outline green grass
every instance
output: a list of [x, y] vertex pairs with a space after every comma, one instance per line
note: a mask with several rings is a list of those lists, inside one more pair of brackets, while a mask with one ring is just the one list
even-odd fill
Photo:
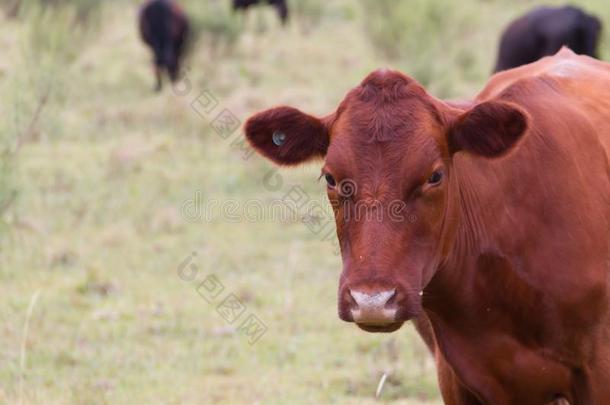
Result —
[[[270, 191], [263, 180], [271, 165], [256, 155], [244, 161], [241, 151], [231, 145], [239, 133], [224, 141], [210, 126], [210, 117], [200, 117], [190, 105], [206, 89], [220, 102], [214, 114], [226, 107], [243, 122], [253, 112], [277, 104], [292, 104], [317, 115], [332, 112], [344, 94], [374, 68], [393, 65], [421, 78], [437, 96], [470, 97], [483, 85], [494, 62], [495, 42], [502, 25], [533, 2], [467, 1], [454, 17], [462, 22], [450, 29], [451, 15], [440, 25], [409, 18], [405, 34], [416, 32], [426, 38], [404, 42], [406, 49], [391, 55], [384, 51], [384, 37], [375, 40], [370, 25], [377, 16], [351, 0], [325, 2], [314, 0], [306, 7], [299, 7], [294, 23], [282, 31], [272, 10], [257, 10], [237, 27], [237, 37], [219, 47], [205, 36], [209, 31], [235, 33], [235, 20], [223, 25], [199, 19], [200, 40], [193, 47], [187, 75], [193, 90], [180, 97], [169, 89], [154, 95], [150, 56], [135, 33], [136, 2], [104, 2], [91, 30], [75, 27], [69, 30], [51, 17], [38, 14], [0, 21], [0, 37], [7, 56], [0, 62], [1, 132], [14, 146], [15, 136], [27, 128], [46, 85], [52, 85], [51, 98], [10, 168], [10, 181], [18, 190], [18, 198], [2, 216], [8, 227], [0, 231], [0, 403], [367, 403], [374, 403], [376, 386], [383, 372], [390, 373], [380, 401], [417, 404], [440, 403], [433, 362], [410, 325], [391, 335], [370, 335], [336, 318], [336, 290], [341, 264], [332, 244], [313, 234], [300, 221], [231, 222], [217, 216], [210, 221], [186, 221], [180, 208], [199, 191], [206, 199], [269, 202], [283, 196], [294, 184], [304, 188], [310, 197], [326, 203], [317, 165], [282, 172], [283, 187]], [[218, 314], [215, 305], [232, 292], [269, 328], [253, 346]], [[226, 288], [212, 305], [197, 293], [197, 284], [214, 273]], [[177, 274], [178, 265], [195, 250], [196, 281], [183, 281]], [[591, 2], [603, 16], [610, 16], [600, 0]], [[64, 48], [72, 33], [78, 36], [74, 50]], [[201, 15], [194, 0], [186, 3], [193, 14]], [[28, 320], [28, 308], [35, 294], [40, 294]], [[42, 21], [50, 32], [33, 28]], [[41, 66], [34, 58], [46, 54]], [[433, 2], [438, 6], [452, 3], [447, 0]]]

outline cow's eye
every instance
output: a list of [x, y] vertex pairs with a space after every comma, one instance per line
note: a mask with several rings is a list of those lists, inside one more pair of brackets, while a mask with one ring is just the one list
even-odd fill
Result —
[[324, 175], [325, 179], [329, 188], [330, 186], [331, 188], [336, 186], [336, 181], [333, 176], [327, 173], [327, 174]]
[[443, 178], [443, 174], [442, 171], [438, 170], [432, 173], [428, 179], [427, 182], [429, 185], [439, 185]]

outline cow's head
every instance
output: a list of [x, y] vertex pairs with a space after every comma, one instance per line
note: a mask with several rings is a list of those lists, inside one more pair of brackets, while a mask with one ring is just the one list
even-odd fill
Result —
[[338, 304], [340, 319], [355, 322], [366, 331], [393, 331], [422, 311], [422, 292], [434, 275], [455, 234], [455, 221], [452, 217], [453, 202], [457, 199], [456, 174], [452, 172], [454, 155], [460, 151], [489, 158], [504, 155], [516, 144], [528, 126], [527, 114], [515, 105], [501, 101], [486, 101], [467, 110], [459, 110], [429, 96], [419, 84], [400, 73], [384, 70], [374, 72], [348, 94], [335, 112], [324, 118], [317, 118], [290, 107], [278, 107], [257, 114], [246, 122], [246, 137], [258, 152], [280, 165], [295, 165], [317, 158], [324, 158], [322, 173], [327, 185], [327, 193], [334, 211], [344, 267], [340, 279]]

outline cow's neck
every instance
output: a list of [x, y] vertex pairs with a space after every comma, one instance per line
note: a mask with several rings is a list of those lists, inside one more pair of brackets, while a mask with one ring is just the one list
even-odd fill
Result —
[[[481, 398], [497, 398], [498, 386], [482, 377], [486, 375], [481, 365], [500, 354], [515, 353], [519, 348], [540, 346], [546, 335], [545, 322], [532, 314], [531, 308], [542, 303], [540, 293], [517, 273], [518, 264], [512, 263], [499, 244], [498, 217], [494, 217], [489, 203], [502, 197], [494, 186], [484, 181], [496, 175], [490, 168], [475, 167], [479, 164], [470, 159], [464, 159], [461, 166], [453, 167], [450, 179], [443, 232], [440, 260], [436, 273], [424, 291], [424, 307], [431, 323], [437, 345], [446, 360], [463, 383]], [[503, 342], [504, 346], [499, 347], [496, 342]], [[460, 169], [466, 174], [460, 177]], [[541, 360], [545, 367], [551, 366]]]
[[[498, 217], [491, 214], [492, 202], [502, 198], [500, 190], [494, 190], [490, 178], [496, 175], [489, 166], [482, 170], [474, 159], [465, 158], [458, 161], [450, 178], [448, 197], [442, 240], [440, 259], [436, 273], [426, 290], [430, 299], [429, 303], [424, 302], [424, 306], [430, 307], [437, 315], [452, 320], [460, 319], [460, 322], [466, 322], [470, 318], [477, 323], [480, 319], [478, 311], [490, 305], [498, 306], [502, 304], [505, 288], [510, 287], [518, 291], [523, 306], [534, 305], [539, 298], [535, 289], [517, 273], [518, 263], [513, 263], [503, 251], [499, 241]], [[517, 316], [512, 322], [522, 322], [517, 311]], [[506, 305], [510, 304], [511, 297], [506, 297]], [[523, 321], [531, 322], [524, 317]], [[493, 268], [493, 272], [485, 271]]]
[[438, 267], [430, 286], [435, 294], [440, 294], [444, 297], [459, 299], [459, 292], [465, 284], [470, 282], [471, 275], [467, 268], [471, 266], [471, 261], [483, 251], [482, 247], [488, 244], [488, 236], [484, 217], [481, 214], [485, 205], [484, 197], [473, 182], [477, 182], [467, 175], [462, 175], [461, 171], [468, 172], [465, 168], [456, 164], [452, 169], [452, 174], [449, 180], [445, 213], [442, 232]]

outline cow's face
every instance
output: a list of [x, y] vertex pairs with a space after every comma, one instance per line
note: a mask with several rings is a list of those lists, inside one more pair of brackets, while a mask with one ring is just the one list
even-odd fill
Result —
[[455, 223], [452, 214], [458, 188], [452, 169], [452, 155], [461, 150], [488, 157], [500, 156], [511, 148], [527, 128], [527, 118], [524, 112], [514, 105], [498, 101], [484, 102], [465, 112], [453, 109], [428, 95], [417, 83], [399, 73], [388, 71], [376, 71], [348, 94], [335, 113], [321, 120], [289, 107], [280, 107], [259, 113], [246, 123], [246, 137], [259, 152], [279, 164], [294, 165], [316, 157], [323, 158], [322, 177], [326, 180], [328, 197], [334, 210], [343, 263], [339, 287], [339, 315], [342, 320], [355, 322], [366, 331], [393, 331], [422, 311], [422, 293], [449, 247]]

